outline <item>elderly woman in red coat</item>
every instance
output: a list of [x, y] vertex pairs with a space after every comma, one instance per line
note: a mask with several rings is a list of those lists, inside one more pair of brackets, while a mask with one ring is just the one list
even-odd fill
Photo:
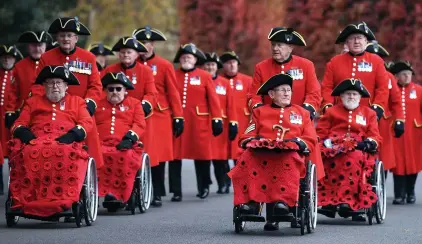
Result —
[[319, 212], [330, 217], [334, 217], [339, 204], [339, 215], [343, 217], [348, 217], [352, 215], [353, 220], [358, 221], [365, 221], [364, 212], [355, 214], [351, 214], [351, 211], [355, 211], [370, 207], [376, 200], [376, 195], [372, 191], [372, 186], [366, 182], [367, 177], [371, 175], [375, 161], [375, 157], [364, 152], [375, 152], [381, 142], [381, 137], [378, 129], [376, 112], [370, 108], [359, 104], [361, 98], [369, 98], [370, 94], [359, 79], [355, 79], [351, 78], [343, 81], [333, 90], [332, 96], [340, 96], [342, 102], [335, 105], [331, 108], [327, 110], [326, 114], [320, 119], [316, 129], [320, 139], [326, 176], [319, 181], [318, 192], [318, 197], [319, 205], [324, 207]]
[[305, 158], [301, 153], [314, 150], [317, 140], [316, 132], [310, 119], [309, 112], [300, 106], [291, 104], [293, 78], [287, 74], [279, 74], [272, 77], [257, 90], [259, 95], [269, 94], [273, 102], [254, 109], [252, 119], [244, 134], [240, 137], [239, 144], [242, 148], [246, 149], [238, 159], [238, 163], [228, 174], [232, 178], [234, 189], [234, 204], [238, 205], [242, 214], [257, 214], [259, 210], [259, 203], [267, 203], [267, 221], [263, 230], [278, 230], [278, 222], [271, 222], [271, 216], [289, 214], [289, 208], [296, 205], [298, 198], [300, 178], [304, 177], [306, 172], [305, 165]]
[[135, 89], [132, 83], [122, 71], [118, 73], [107, 73], [102, 79], [103, 86], [106, 90], [106, 97], [99, 101], [95, 119], [99, 132], [100, 141], [102, 142], [102, 151], [105, 162], [105, 166], [99, 170], [99, 196], [105, 196], [105, 201], [119, 200], [126, 203], [129, 200], [133, 186], [134, 178], [141, 165], [143, 149], [140, 145], [144, 135], [146, 125], [144, 112], [141, 102], [137, 99], [127, 94], [127, 90], [133, 90]]
[[82, 143], [93, 126], [93, 122], [83, 98], [65, 93], [69, 85], [79, 85], [79, 80], [64, 66], [45, 66], [38, 75], [35, 84], [43, 84], [45, 91], [45, 95], [35, 96], [27, 99], [19, 117], [12, 126], [11, 133], [14, 139], [8, 143], [11, 152], [9, 164], [11, 168], [10, 175], [10, 189], [12, 205], [12, 210], [21, 210], [27, 215], [46, 217], [62, 212], [71, 208], [73, 204], [77, 204], [84, 180], [88, 161], [88, 155], [84, 149]]

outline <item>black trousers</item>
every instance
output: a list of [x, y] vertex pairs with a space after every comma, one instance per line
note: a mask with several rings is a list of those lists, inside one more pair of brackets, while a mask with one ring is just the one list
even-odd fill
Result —
[[229, 185], [230, 179], [227, 174], [229, 172], [230, 168], [228, 161], [229, 160], [213, 160], [214, 174], [217, 181], [218, 187], [221, 188], [227, 185]]
[[182, 160], [174, 160], [169, 162], [169, 183], [170, 193], [172, 193], [176, 196], [182, 196], [182, 180], [181, 176], [182, 164]]
[[415, 195], [415, 185], [417, 178], [417, 174], [405, 175], [395, 175], [394, 173], [393, 177], [394, 181], [394, 192], [395, 198], [405, 198], [407, 194], [408, 195]]
[[[176, 196], [182, 196], [182, 178], [181, 174], [182, 170], [182, 160], [174, 160], [169, 163], [169, 181], [170, 193], [172, 193]], [[203, 189], [208, 188], [211, 183], [210, 166], [211, 163], [210, 160], [194, 160], [198, 192], [201, 192]]]
[[198, 193], [202, 192], [203, 189], [209, 189], [209, 185], [213, 184], [212, 183], [211, 178], [211, 174], [210, 170], [211, 162], [210, 160], [194, 160], [196, 176]]
[[166, 196], [165, 183], [165, 170], [166, 162], [160, 162], [159, 165], [156, 166], [151, 168], [152, 178], [153, 189], [153, 193], [154, 197], [161, 196]]

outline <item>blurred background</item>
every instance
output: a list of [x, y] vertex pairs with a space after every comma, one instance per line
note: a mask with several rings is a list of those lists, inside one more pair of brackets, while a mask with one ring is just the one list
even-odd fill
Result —
[[[391, 56], [387, 60], [405, 59], [411, 62], [417, 74], [415, 80], [422, 78], [422, 32], [418, 30], [422, 25], [422, 1], [416, 0], [296, 0], [290, 1], [284, 0], [1, 0], [0, 5], [0, 44], [14, 44], [21, 33], [28, 30], [47, 30], [51, 22], [57, 17], [76, 16], [90, 29], [92, 35], [86, 38], [80, 38], [79, 46], [87, 49], [90, 43], [102, 41], [106, 45], [112, 46], [120, 37], [130, 35], [134, 29], [148, 25], [161, 30], [169, 40], [164, 43], [158, 43], [156, 53], [172, 61], [180, 44], [192, 42], [204, 51], [216, 51], [220, 54], [229, 49], [235, 50], [242, 60], [241, 71], [252, 76], [255, 63], [270, 56], [270, 46], [267, 36], [271, 28], [277, 26], [292, 27], [304, 37], [308, 46], [294, 49], [294, 54], [305, 57], [314, 62], [318, 78], [322, 79], [326, 62], [333, 56], [342, 50], [342, 45], [335, 45], [335, 40], [340, 31], [348, 24], [365, 21], [375, 34], [379, 43], [389, 51]], [[17, 45], [24, 54], [23, 46]]]

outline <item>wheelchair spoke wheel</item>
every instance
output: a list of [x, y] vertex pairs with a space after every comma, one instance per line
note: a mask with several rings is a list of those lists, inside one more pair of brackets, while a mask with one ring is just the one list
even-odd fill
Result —
[[87, 171], [85, 180], [83, 188], [83, 213], [86, 225], [89, 226], [96, 220], [98, 207], [98, 191], [97, 172], [95, 162], [92, 158], [89, 158]]
[[309, 173], [308, 171], [309, 179], [308, 183], [309, 189], [309, 203], [307, 213], [307, 232], [310, 233], [316, 228], [317, 222], [318, 193], [317, 183], [316, 166], [312, 163], [309, 168], [310, 168]]
[[376, 187], [375, 188], [375, 192], [377, 195], [377, 201], [375, 205], [375, 217], [378, 224], [384, 223], [383, 222], [386, 216], [386, 189], [385, 180], [384, 167], [382, 161], [379, 161], [377, 165], [376, 172], [376, 178], [374, 182]]
[[139, 204], [138, 204], [140, 212], [143, 213], [149, 208], [151, 202], [152, 190], [152, 182], [151, 171], [150, 160], [148, 154], [144, 153], [143, 158], [141, 172], [140, 171], [140, 176], [138, 179], [138, 184]]
[[233, 208], [233, 221], [235, 228], [235, 233], [240, 233], [244, 231], [246, 222], [240, 220], [240, 213], [238, 205]]

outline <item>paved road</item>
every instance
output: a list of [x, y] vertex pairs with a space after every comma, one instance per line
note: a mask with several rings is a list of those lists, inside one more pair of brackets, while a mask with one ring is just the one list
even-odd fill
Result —
[[[193, 165], [191, 161], [185, 161], [183, 167], [184, 202], [180, 203], [170, 203], [170, 196], [165, 197], [163, 208], [151, 208], [144, 214], [131, 215], [127, 212], [123, 211], [113, 214], [108, 214], [101, 208], [97, 221], [90, 227], [76, 228], [74, 224], [52, 223], [21, 219], [17, 227], [10, 229], [6, 228], [5, 219], [0, 217], [0, 244], [35, 244], [39, 243], [46, 244], [54, 243], [67, 244], [125, 243], [174, 244], [182, 243], [221, 244], [237, 243], [241, 244], [256, 243], [264, 244], [269, 243], [299, 243], [314, 244], [339, 243], [343, 244], [380, 243], [384, 244], [391, 243], [422, 243], [422, 194], [420, 194], [422, 187], [421, 181], [417, 184], [418, 200], [415, 205], [401, 206], [391, 206], [392, 196], [392, 178], [390, 174], [388, 180], [388, 203], [387, 218], [385, 224], [369, 226], [365, 223], [355, 223], [348, 219], [329, 219], [320, 215], [316, 232], [310, 235], [300, 236], [299, 229], [290, 229], [287, 223], [281, 224], [281, 229], [276, 232], [263, 232], [263, 223], [257, 224], [247, 223], [247, 231], [239, 235], [234, 233], [232, 222], [232, 195], [218, 195], [214, 193], [216, 186], [212, 186], [212, 193], [206, 200], [201, 200], [195, 197], [196, 189]], [[4, 197], [0, 197], [0, 212], [4, 212]]]

